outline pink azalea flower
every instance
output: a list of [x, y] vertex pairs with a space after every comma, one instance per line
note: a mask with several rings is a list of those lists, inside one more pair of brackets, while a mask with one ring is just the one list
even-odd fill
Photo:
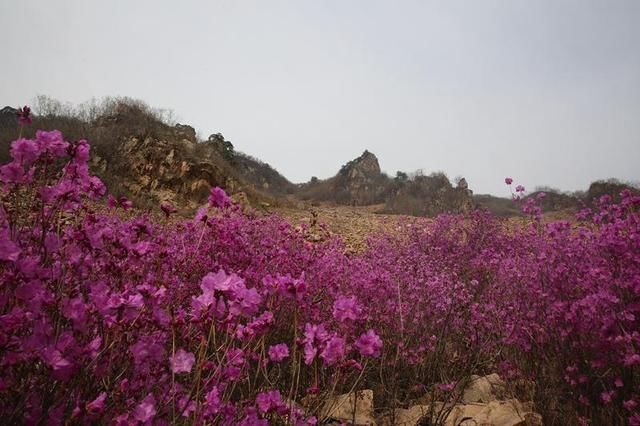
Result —
[[170, 359], [171, 368], [172, 372], [176, 373], [190, 373], [195, 362], [195, 355], [180, 348]]
[[284, 405], [281, 398], [280, 392], [277, 390], [273, 390], [265, 392], [259, 393], [256, 397], [256, 404], [260, 412], [264, 414], [274, 409], [278, 410], [277, 409]]
[[310, 365], [313, 361], [318, 353], [319, 347], [328, 340], [329, 336], [323, 324], [315, 325], [307, 323], [305, 327], [304, 337], [303, 341], [304, 345], [303, 349], [304, 355], [304, 360], [305, 364]]
[[346, 347], [344, 338], [334, 336], [328, 340], [323, 350], [320, 355], [327, 365], [332, 365], [344, 357], [346, 351]]
[[280, 362], [289, 356], [289, 350], [287, 345], [283, 343], [279, 344], [270, 346], [268, 352], [270, 360], [274, 362]]
[[11, 148], [10, 153], [12, 158], [21, 164], [27, 166], [37, 160], [41, 152], [40, 146], [36, 142], [32, 140], [26, 139], [19, 139], [11, 143]]
[[143, 423], [149, 421], [153, 419], [157, 413], [155, 405], [155, 399], [152, 394], [148, 394], [145, 398], [135, 409], [133, 414], [135, 419]]
[[10, 239], [10, 235], [8, 229], [0, 229], [0, 260], [11, 261], [16, 261], [21, 253], [21, 249]]
[[36, 141], [39, 145], [41, 150], [49, 153], [55, 157], [63, 157], [67, 155], [70, 144], [63, 140], [61, 132], [57, 130], [49, 131], [38, 130], [36, 133]]
[[507, 177], [505, 178], [505, 182], [507, 185], [511, 185], [513, 183], [513, 179], [511, 177]]
[[105, 401], [107, 397], [106, 392], [102, 392], [97, 398], [90, 402], [86, 406], [87, 411], [91, 414], [98, 414], [102, 413], [105, 407]]
[[363, 310], [362, 309], [354, 296], [348, 297], [340, 296], [333, 304], [333, 317], [339, 321], [352, 320], [358, 320]]
[[362, 356], [367, 356], [376, 357], [380, 356], [383, 343], [379, 336], [371, 329], [365, 333], [360, 336], [355, 343], [355, 346], [358, 350]]
[[213, 386], [211, 390], [207, 393], [205, 397], [206, 409], [207, 414], [211, 416], [218, 414], [221, 410], [222, 406], [220, 395], [220, 390], [217, 386]]
[[208, 199], [209, 205], [213, 207], [217, 207], [222, 209], [231, 205], [231, 200], [223, 189], [219, 187], [211, 188], [210, 194]]
[[28, 125], [32, 123], [31, 109], [27, 106], [23, 106], [22, 108], [18, 108], [17, 112], [16, 113], [17, 119], [20, 125]]
[[89, 160], [90, 156], [90, 147], [86, 140], [81, 140], [76, 143], [74, 150], [74, 161], [83, 164]]
[[629, 411], [633, 411], [638, 405], [638, 404], [635, 400], [631, 399], [629, 400], [628, 400], [623, 401], [623, 407]]
[[612, 391], [606, 391], [601, 393], [601, 400], [606, 404], [612, 403], [611, 402], [615, 394], [615, 391], [611, 390]]
[[228, 275], [222, 269], [215, 273], [209, 273], [202, 279], [200, 287], [205, 292], [212, 292], [217, 290], [222, 292], [233, 291], [245, 287], [244, 282], [241, 278], [234, 274]]

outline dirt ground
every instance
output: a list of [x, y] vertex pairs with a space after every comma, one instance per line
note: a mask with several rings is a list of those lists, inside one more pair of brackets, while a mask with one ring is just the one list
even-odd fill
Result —
[[290, 222], [293, 226], [306, 225], [310, 227], [309, 231], [310, 239], [318, 241], [323, 239], [329, 234], [334, 234], [341, 237], [349, 251], [360, 251], [366, 243], [366, 238], [370, 235], [382, 232], [397, 232], [408, 224], [430, 222], [429, 218], [421, 218], [402, 215], [393, 215], [376, 213], [381, 210], [382, 205], [377, 205], [357, 207], [345, 206], [319, 205], [321, 206], [310, 206], [303, 208], [274, 208], [270, 212], [281, 216]]

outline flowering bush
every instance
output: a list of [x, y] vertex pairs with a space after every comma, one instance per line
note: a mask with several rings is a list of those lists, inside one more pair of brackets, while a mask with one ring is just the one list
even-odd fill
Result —
[[[130, 200], [109, 198], [104, 204], [105, 186], [88, 172], [89, 145], [84, 141], [69, 143], [55, 132], [38, 132], [35, 140], [19, 139], [10, 147], [13, 161], [0, 167], [0, 415], [9, 423], [111, 423], [314, 424], [321, 420], [323, 401], [332, 394], [373, 387], [379, 407], [389, 407], [427, 389], [456, 397], [456, 384], [470, 375], [498, 371], [514, 381], [532, 379], [536, 382], [535, 404], [546, 417], [562, 417], [568, 424], [591, 418], [594, 422], [639, 424], [640, 346], [640, 199], [627, 193], [619, 205], [603, 199], [599, 210], [580, 212], [580, 224], [541, 222], [532, 203], [532, 225], [515, 230], [484, 211], [462, 216], [442, 215], [432, 222], [414, 221], [400, 224], [400, 233], [372, 236], [364, 253], [348, 254], [337, 237], [317, 244], [306, 241], [304, 228], [294, 228], [276, 216], [264, 217], [241, 211], [220, 188], [213, 188], [208, 204], [191, 219], [166, 222], [145, 214], [121, 215], [118, 211], [132, 208]], [[162, 205], [165, 216], [175, 213], [175, 206]]]

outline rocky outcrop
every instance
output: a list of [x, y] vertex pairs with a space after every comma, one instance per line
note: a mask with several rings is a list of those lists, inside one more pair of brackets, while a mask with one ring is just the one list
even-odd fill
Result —
[[[230, 194], [239, 190], [240, 183], [233, 179], [213, 152], [208, 152], [189, 139], [158, 139], [151, 137], [143, 138], [132, 137], [124, 142], [119, 149], [120, 158], [116, 165], [122, 177], [122, 185], [135, 196], [151, 197], [159, 202], [167, 201], [184, 208], [193, 208], [204, 202], [211, 187], [218, 186], [225, 188]], [[97, 157], [94, 161], [100, 165], [101, 171], [109, 173], [110, 164]]]
[[407, 408], [396, 409], [391, 412], [383, 412], [379, 417], [375, 416], [373, 391], [365, 390], [341, 395], [328, 399], [319, 413], [319, 418], [326, 424], [378, 425], [383, 426], [417, 426], [431, 424], [439, 424], [443, 426], [542, 426], [542, 416], [535, 412], [532, 402], [525, 403], [513, 398], [506, 398], [506, 385], [496, 373], [485, 376], [473, 376], [464, 389], [460, 401], [452, 403], [439, 401], [412, 405]]
[[411, 406], [405, 409], [397, 409], [383, 418], [378, 424], [388, 426], [415, 426], [436, 423], [446, 426], [470, 426], [475, 425], [498, 426], [542, 426], [542, 418], [540, 414], [534, 412], [532, 402], [525, 403], [513, 398], [507, 398], [506, 384], [496, 373], [485, 376], [472, 376], [462, 391], [461, 397], [457, 403], [434, 402], [428, 403], [429, 398], [425, 398], [425, 403]]
[[18, 126], [17, 118], [16, 117], [17, 109], [9, 106], [5, 106], [4, 108], [0, 109], [0, 128], [10, 127], [17, 128]]
[[472, 375], [469, 383], [463, 392], [462, 401], [464, 404], [477, 403], [488, 403], [496, 400], [505, 395], [506, 383], [499, 377], [496, 373], [485, 376]]
[[384, 198], [388, 189], [388, 178], [382, 174], [377, 157], [372, 153], [365, 150], [362, 155], [344, 165], [334, 179], [333, 186], [336, 201], [340, 204], [353, 205], [357, 206], [375, 204], [384, 202]]
[[[531, 403], [524, 404], [515, 399], [501, 401], [497, 400], [487, 403], [458, 404], [451, 408], [447, 415], [440, 417], [440, 424], [444, 426], [474, 426], [478, 425], [493, 426], [542, 426], [542, 418], [539, 414], [532, 411]], [[428, 405], [418, 405], [405, 409], [397, 409], [393, 418], [388, 417], [378, 423], [384, 426], [418, 426], [424, 424], [429, 424], [426, 419], [438, 417], [438, 413], [442, 412], [444, 405], [439, 402], [432, 411]]]
[[303, 200], [316, 201], [328, 201], [343, 205], [360, 206], [384, 204], [384, 213], [405, 214], [417, 216], [432, 216], [446, 212], [459, 213], [468, 211], [473, 208], [472, 194], [465, 179], [461, 177], [455, 188], [444, 174], [436, 173], [428, 176], [417, 174], [411, 178], [406, 173], [398, 172], [394, 180], [381, 171], [377, 157], [369, 151], [365, 151], [362, 155], [344, 165], [334, 177], [323, 181], [314, 178], [309, 182], [300, 186], [298, 194]]
[[376, 425], [376, 421], [374, 417], [373, 390], [363, 390], [337, 396], [329, 399], [324, 405], [320, 413], [320, 418], [327, 422], [331, 422], [346, 423], [355, 426], [365, 426]]

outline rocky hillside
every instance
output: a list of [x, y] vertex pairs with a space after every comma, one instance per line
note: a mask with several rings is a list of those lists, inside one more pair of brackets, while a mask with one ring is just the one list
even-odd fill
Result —
[[394, 214], [406, 214], [418, 216], [432, 216], [444, 212], [462, 212], [470, 210], [473, 206], [471, 194], [465, 179], [461, 179], [457, 186], [453, 186], [447, 177], [440, 172], [428, 176], [420, 174], [410, 177], [405, 173], [399, 172], [395, 178], [391, 178], [381, 171], [377, 157], [369, 151], [365, 151], [362, 155], [344, 165], [334, 177], [326, 180], [314, 180], [302, 186], [298, 195], [303, 199], [329, 201], [342, 205], [362, 206], [376, 204], [383, 204], [382, 212]]
[[[292, 185], [268, 165], [233, 151], [233, 146], [220, 135], [213, 135], [206, 141], [197, 141], [195, 130], [191, 126], [179, 124], [170, 125], [160, 120], [140, 105], [123, 102], [114, 105], [89, 122], [73, 117], [55, 115], [35, 117], [32, 125], [24, 129], [23, 134], [27, 137], [32, 137], [36, 129], [60, 129], [67, 140], [89, 139], [92, 147], [91, 167], [93, 172], [100, 176], [114, 194], [127, 196], [134, 200], [137, 206], [153, 208], [165, 201], [171, 202], [186, 213], [205, 202], [209, 189], [213, 186], [221, 186], [236, 198], [258, 205], [266, 203], [271, 204], [278, 202], [278, 198], [267, 189]], [[18, 130], [13, 111], [6, 107], [0, 121], [0, 162], [8, 161], [9, 143], [17, 137]]]
[[[139, 207], [156, 208], [160, 202], [169, 201], [186, 213], [203, 203], [211, 186], [220, 186], [236, 198], [257, 206], [276, 205], [294, 205], [301, 201], [346, 206], [375, 206], [380, 213], [432, 216], [445, 212], [466, 212], [480, 205], [502, 216], [516, 215], [519, 211], [511, 200], [490, 196], [474, 196], [463, 177], [454, 186], [443, 173], [409, 175], [400, 171], [392, 178], [382, 172], [377, 156], [368, 151], [343, 165], [334, 177], [322, 180], [315, 178], [304, 184], [293, 184], [268, 164], [234, 149], [234, 145], [219, 132], [199, 141], [192, 126], [170, 123], [154, 110], [141, 102], [129, 99], [114, 99], [85, 111], [76, 112], [54, 108], [33, 118], [33, 124], [23, 129], [24, 137], [32, 137], [36, 129], [60, 129], [67, 140], [89, 139], [93, 150], [91, 165], [94, 173], [101, 177], [115, 195], [131, 197]], [[545, 211], [570, 210], [593, 204], [602, 194], [616, 195], [628, 186], [614, 180], [594, 182], [586, 193], [566, 194], [549, 190], [541, 203]], [[5, 107], [0, 112], [0, 162], [7, 162], [10, 143], [19, 133], [15, 108]]]

